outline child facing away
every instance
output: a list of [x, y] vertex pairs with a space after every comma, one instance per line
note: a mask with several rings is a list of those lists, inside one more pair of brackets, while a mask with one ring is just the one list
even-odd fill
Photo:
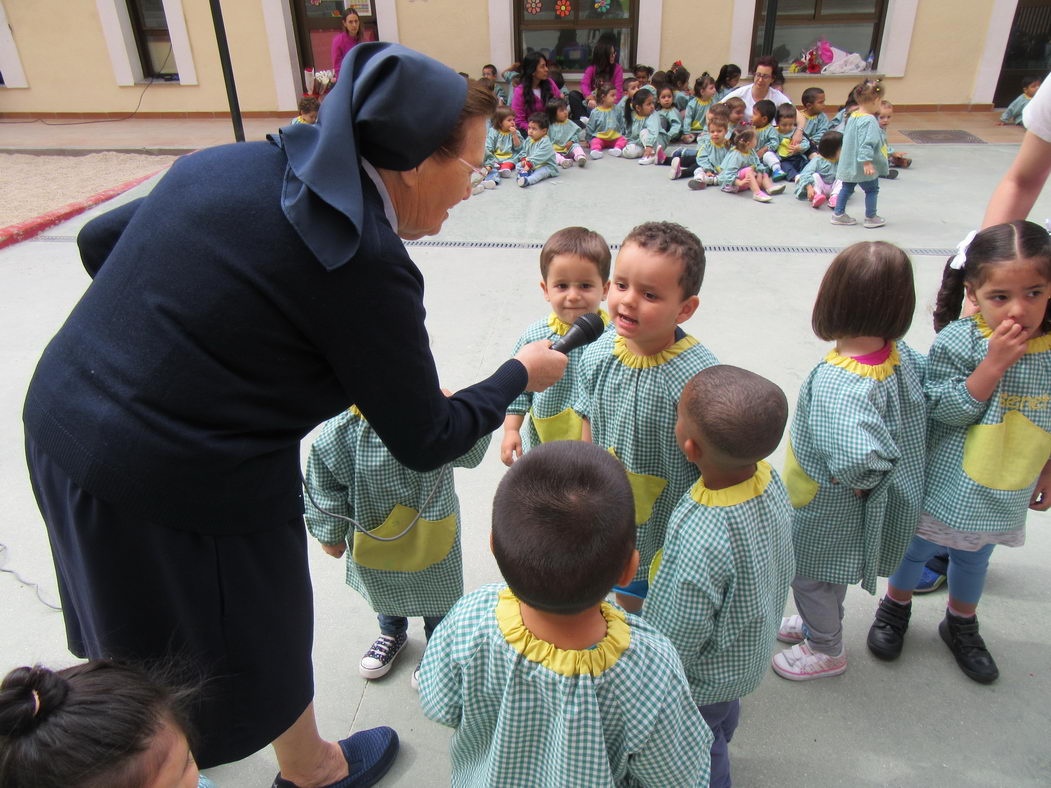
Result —
[[[366, 680], [385, 677], [408, 640], [408, 617], [422, 617], [427, 640], [463, 591], [459, 504], [454, 485], [452, 467], [474, 468], [481, 462], [492, 436], [486, 435], [464, 456], [433, 471], [417, 472], [401, 464], [392, 455], [358, 409], [354, 406], [324, 423], [309, 452], [305, 481], [309, 502], [305, 507], [306, 526], [327, 554], [339, 559], [348, 550], [345, 581], [366, 600], [377, 616], [380, 634], [359, 662], [359, 673]], [[412, 674], [412, 685], [417, 684], [418, 665]]]
[[616, 90], [613, 85], [604, 85], [597, 87], [598, 105], [591, 112], [585, 128], [585, 133], [590, 149], [590, 159], [602, 159], [604, 150], [608, 150], [611, 156], [620, 157], [628, 139], [621, 133], [621, 116], [615, 108]]
[[711, 787], [728, 788], [731, 784], [727, 746], [739, 721], [740, 699], [757, 688], [766, 673], [794, 572], [790, 503], [779, 475], [764, 460], [779, 444], [788, 416], [787, 400], [779, 387], [758, 375], [736, 367], [719, 365], [702, 370], [687, 383], [679, 403], [676, 435], [681, 449], [702, 475], [681, 500], [670, 517], [664, 546], [651, 567], [651, 586], [641, 616], [669, 638], [681, 657], [691, 693], [714, 736], [711, 752]]
[[[906, 168], [911, 166], [913, 160], [897, 152], [888, 144], [887, 135], [887, 129], [893, 117], [894, 105], [890, 102], [883, 99], [880, 103], [880, 109], [878, 118], [883, 144], [883, 152], [888, 160], [888, 167], [893, 168], [897, 167]], [[897, 177], [898, 173], [896, 169], [891, 169], [886, 177], [892, 179]]]
[[[598, 313], [608, 328], [608, 315], [600, 307], [608, 292], [611, 257], [609, 245], [601, 235], [583, 227], [568, 227], [555, 232], [546, 242], [540, 253], [541, 289], [552, 310], [550, 315], [530, 325], [516, 344], [516, 352], [524, 345], [537, 340], [555, 341], [566, 334], [576, 319], [587, 313]], [[508, 406], [501, 449], [501, 461], [509, 466], [526, 451], [540, 443], [558, 440], [581, 440], [582, 420], [574, 409], [579, 363], [585, 347], [570, 350], [567, 368], [561, 379], [542, 393], [524, 392]], [[523, 436], [523, 428], [527, 414], [529, 419]]]
[[666, 147], [671, 143], [679, 140], [682, 135], [682, 115], [674, 104], [675, 98], [673, 88], [666, 86], [658, 93], [658, 101], [659, 107], [656, 111], [657, 118], [660, 125], [658, 145]]
[[[984, 228], [946, 264], [934, 314], [937, 334], [930, 353], [926, 390], [930, 411], [926, 489], [919, 526], [898, 569], [892, 574], [867, 639], [871, 652], [886, 660], [900, 656], [911, 611], [911, 596], [928, 559], [948, 548], [948, 607], [938, 630], [962, 671], [975, 682], [990, 683], [999, 676], [998, 667], [979, 632], [976, 610], [983, 589], [989, 558], [996, 545], [1021, 546], [1025, 540], [1026, 510], [1046, 511], [1051, 505], [1051, 343], [1049, 305], [1051, 294], [1051, 245], [1047, 231], [1032, 222], [1020, 221]], [[958, 320], [964, 293], [979, 313]]]
[[607, 303], [615, 332], [607, 332], [586, 349], [580, 361], [578, 411], [585, 420], [583, 438], [611, 452], [623, 463], [635, 492], [635, 514], [642, 565], [633, 579], [616, 587], [620, 604], [634, 613], [640, 609], [648, 587], [648, 566], [662, 546], [668, 517], [682, 496], [697, 479], [697, 470], [679, 451], [674, 435], [679, 397], [687, 381], [700, 370], [718, 363], [711, 351], [679, 327], [695, 313], [705, 265], [704, 249], [698, 237], [680, 225], [668, 222], [648, 222], [635, 227], [624, 240], [617, 256]]
[[716, 88], [715, 101], [720, 102], [731, 92], [737, 88], [742, 74], [741, 69], [737, 64], [725, 64], [721, 67], [715, 82]]
[[580, 140], [582, 133], [581, 127], [569, 120], [569, 105], [567, 100], [561, 97], [556, 97], [549, 100], [546, 106], [546, 111], [549, 123], [548, 132], [555, 154], [556, 163], [564, 169], [572, 167], [575, 162], [578, 167], [586, 166], [588, 159], [580, 144]]
[[826, 132], [833, 128], [825, 112], [825, 93], [822, 89], [812, 87], [804, 90], [801, 99], [803, 106], [803, 111], [806, 122], [804, 129], [804, 135], [809, 140], [812, 150], [815, 149]]
[[808, 200], [814, 209], [818, 209], [829, 201], [836, 176], [836, 168], [842, 144], [842, 133], [830, 130], [825, 132], [817, 146], [817, 155], [809, 160], [797, 177], [795, 191], [797, 197], [802, 200]]
[[887, 223], [876, 213], [879, 188], [878, 176], [887, 175], [889, 169], [887, 159], [882, 150], [882, 136], [877, 118], [883, 94], [883, 86], [874, 82], [862, 82], [853, 91], [859, 107], [850, 115], [844, 131], [840, 158], [837, 167], [837, 179], [843, 183], [836, 197], [836, 203], [831, 224], [845, 226], [858, 224], [856, 220], [845, 213], [846, 206], [856, 187], [860, 186], [865, 195], [865, 212], [864, 227], [870, 229], [882, 227]]
[[488, 79], [492, 81], [493, 85], [493, 91], [500, 105], [504, 106], [508, 104], [507, 98], [507, 94], [499, 83], [499, 78], [497, 72], [496, 66], [492, 64], [485, 64], [482, 69], [482, 75], [483, 79]]
[[513, 110], [508, 107], [498, 107], [492, 117], [486, 138], [484, 165], [489, 171], [483, 182], [484, 186], [498, 183], [497, 178], [511, 178], [515, 172], [515, 158], [522, 149], [522, 140], [516, 126]]
[[1001, 115], [997, 125], [1018, 125], [1024, 127], [1023, 118], [1023, 111], [1042, 84], [1042, 78], [1035, 76], [1025, 76], [1022, 81], [1022, 93], [1011, 102]]
[[756, 141], [756, 132], [752, 129], [748, 128], [736, 132], [733, 139], [733, 150], [723, 159], [721, 172], [717, 175], [717, 181], [721, 186], [723, 191], [729, 193], [737, 193], [747, 189], [751, 190], [754, 200], [764, 203], [772, 202], [771, 195], [783, 192], [786, 187], [785, 182], [774, 184], [755, 153]]
[[464, 597], [450, 613], [427, 649], [421, 672], [421, 703], [428, 718], [455, 729], [451, 745], [453, 787], [560, 788], [564, 786], [708, 786], [711, 734], [692, 698], [678, 657], [669, 641], [648, 623], [603, 601], [612, 586], [632, 579], [637, 567], [632, 490], [621, 464], [600, 447], [578, 441], [557, 441], [536, 448], [514, 464], [501, 481], [493, 503], [491, 547], [506, 584], [483, 586]]
[[651, 165], [656, 161], [655, 150], [661, 139], [661, 126], [659, 118], [655, 113], [655, 98], [649, 91], [640, 90], [633, 95], [628, 105], [624, 109], [623, 128], [627, 143], [623, 150], [623, 157], [629, 159], [639, 159], [639, 165]]
[[813, 310], [812, 327], [819, 338], [837, 343], [801, 386], [787, 452], [784, 477], [794, 511], [793, 531], [796, 572], [792, 585], [797, 614], [784, 618], [777, 638], [793, 646], [773, 656], [773, 670], [786, 679], [799, 681], [840, 675], [848, 666], [842, 635], [843, 605], [847, 586], [857, 583], [874, 595], [877, 576], [888, 576], [897, 566], [917, 526], [923, 494], [927, 419], [924, 392], [925, 359], [900, 340], [911, 324], [915, 303], [912, 264], [903, 250], [885, 242], [856, 243], [838, 254], [824, 275]]
[[704, 72], [695, 82], [693, 88], [693, 96], [685, 107], [682, 124], [683, 132], [682, 141], [687, 144], [697, 141], [698, 137], [707, 130], [708, 111], [715, 101], [716, 89], [715, 80], [708, 72]]
[[559, 175], [553, 146], [548, 134], [549, 122], [546, 112], [536, 112], [529, 116], [527, 130], [528, 138], [521, 150], [516, 156], [517, 174], [517, 185], [524, 188], [535, 184], [545, 179]]
[[774, 180], [779, 170], [789, 181], [794, 180], [805, 167], [808, 161], [807, 153], [810, 148], [810, 143], [802, 132], [797, 129], [797, 109], [791, 104], [786, 102], [778, 107], [776, 117], [777, 124], [776, 129], [778, 140], [776, 147], [770, 150], [774, 155], [765, 162], [772, 168]]
[[298, 102], [297, 108], [300, 114], [290, 122], [294, 125], [301, 124], [316, 125], [320, 102], [316, 96], [303, 96]]

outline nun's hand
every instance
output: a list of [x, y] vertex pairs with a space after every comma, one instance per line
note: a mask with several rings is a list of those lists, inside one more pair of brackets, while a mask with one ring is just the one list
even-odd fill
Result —
[[551, 342], [547, 340], [540, 340], [524, 345], [514, 357], [525, 366], [528, 375], [527, 392], [540, 392], [545, 390], [562, 378], [568, 362], [568, 356], [560, 352], [551, 350]]

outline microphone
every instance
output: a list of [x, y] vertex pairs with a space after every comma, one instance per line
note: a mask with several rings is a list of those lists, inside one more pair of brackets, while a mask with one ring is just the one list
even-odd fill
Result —
[[601, 318], [595, 313], [586, 313], [578, 318], [564, 336], [552, 344], [551, 349], [568, 355], [572, 350], [595, 341], [603, 332], [605, 327]]

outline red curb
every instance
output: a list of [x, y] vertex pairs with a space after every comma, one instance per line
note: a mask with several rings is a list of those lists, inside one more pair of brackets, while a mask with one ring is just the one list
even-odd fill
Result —
[[158, 171], [139, 177], [98, 193], [80, 201], [74, 202], [24, 222], [0, 228], [0, 249], [28, 239], [95, 206], [111, 199], [149, 179], [164, 170]]

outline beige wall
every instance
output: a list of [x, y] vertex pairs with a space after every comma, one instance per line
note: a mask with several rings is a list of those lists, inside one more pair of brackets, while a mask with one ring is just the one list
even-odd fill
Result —
[[[483, 65], [492, 61], [489, 35], [488, 0], [458, 0], [454, 3], [437, 0], [397, 0], [397, 13], [400, 43], [423, 52], [459, 71], [478, 77]], [[496, 63], [497, 69], [503, 69], [506, 64]]]
[[[721, 66], [730, 61], [730, 44], [729, 37], [733, 12], [733, 3], [726, 0], [666, 0], [663, 4], [661, 42], [661, 63], [647, 64], [659, 69], [666, 69], [677, 60], [681, 60], [691, 74], [691, 81], [706, 71], [716, 77]], [[741, 68], [746, 71], [746, 64], [740, 63]]]

